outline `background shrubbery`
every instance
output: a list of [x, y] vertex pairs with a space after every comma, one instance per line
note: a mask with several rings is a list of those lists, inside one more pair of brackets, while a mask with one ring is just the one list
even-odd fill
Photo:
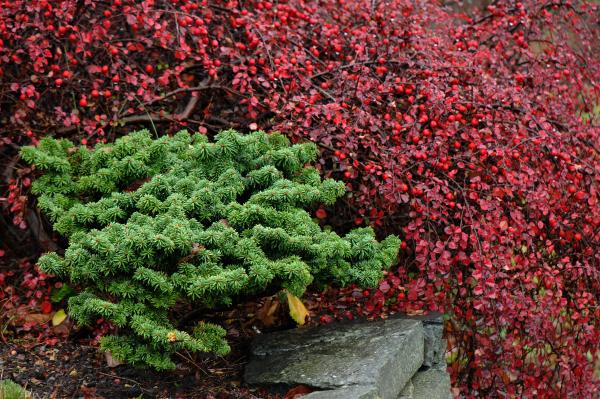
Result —
[[18, 226], [27, 215], [26, 198], [20, 192], [30, 184], [26, 168], [14, 174], [16, 147], [52, 133], [90, 144], [115, 138], [141, 124], [156, 132], [174, 132], [185, 126], [209, 135], [224, 127], [278, 129], [294, 141], [310, 139], [321, 147], [320, 167], [326, 175], [344, 180], [350, 192], [343, 204], [329, 211], [329, 222], [344, 230], [354, 225], [373, 224], [381, 233], [398, 232], [407, 244], [400, 258], [405, 265], [370, 296], [368, 311], [440, 309], [451, 316], [452, 371], [456, 387], [466, 396], [589, 397], [597, 385], [590, 383], [599, 340], [600, 243], [598, 89], [599, 63], [598, 6], [584, 1], [497, 1], [467, 16], [427, 1], [242, 1], [64, 1], [3, 1], [0, 13], [0, 132], [7, 161], [7, 203]]

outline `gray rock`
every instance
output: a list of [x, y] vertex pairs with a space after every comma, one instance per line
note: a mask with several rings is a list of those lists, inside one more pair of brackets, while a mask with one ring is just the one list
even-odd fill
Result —
[[373, 386], [354, 386], [352, 387], [342, 388], [334, 390], [318, 391], [312, 393], [301, 397], [304, 399], [381, 399], [377, 392], [377, 388]]
[[424, 360], [422, 366], [428, 368], [442, 364], [445, 368], [445, 356], [446, 342], [443, 338], [443, 325], [435, 323], [424, 323]]
[[443, 338], [443, 315], [439, 313], [433, 312], [426, 315], [417, 316], [395, 315], [390, 317], [405, 319], [418, 320], [423, 323], [424, 333], [424, 358], [422, 366], [426, 369], [431, 367], [442, 370], [446, 369], [445, 355], [446, 347], [446, 342]]
[[413, 377], [412, 381], [414, 388], [412, 399], [448, 399], [451, 391], [451, 387], [449, 374], [445, 371], [432, 369], [419, 372]]
[[252, 348], [252, 358], [245, 371], [245, 381], [250, 384], [273, 385], [285, 385], [289, 386], [301, 384], [323, 389], [333, 389], [359, 386], [376, 388], [376, 394], [382, 399], [395, 399], [406, 384], [420, 367], [423, 361], [423, 344], [424, 340], [423, 323], [417, 320], [395, 318], [381, 321], [339, 324], [332, 324], [309, 329], [296, 329], [260, 336], [255, 341]]
[[411, 379], [405, 386], [400, 393], [399, 399], [409, 399], [413, 397], [414, 390], [414, 386]]

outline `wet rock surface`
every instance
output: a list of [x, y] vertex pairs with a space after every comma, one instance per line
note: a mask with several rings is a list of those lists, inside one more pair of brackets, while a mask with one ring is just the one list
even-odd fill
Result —
[[377, 321], [333, 324], [312, 328], [302, 328], [278, 332], [257, 337], [252, 346], [252, 357], [245, 371], [245, 382], [252, 385], [273, 386], [285, 386], [306, 385], [318, 390], [304, 397], [308, 399], [335, 399], [339, 398], [376, 399], [418, 398], [427, 397], [431, 399], [448, 398], [451, 393], [444, 362], [445, 342], [442, 337], [442, 320], [440, 315], [417, 317], [397, 317]]
[[380, 399], [377, 388], [373, 386], [352, 386], [354, 387], [338, 388], [340, 389], [321, 391], [317, 391], [302, 397], [302, 399], [346, 399], [350, 398], [357, 399]]
[[444, 371], [446, 366], [445, 361], [446, 342], [443, 337], [443, 319], [441, 315], [437, 313], [432, 313], [427, 315], [404, 317], [413, 320], [417, 320], [423, 322], [424, 338], [424, 357], [422, 367], [427, 368], [440, 368]]
[[439, 370], [432, 369], [416, 373], [412, 380], [412, 384], [414, 388], [413, 395], [409, 398], [416, 399], [421, 399], [440, 398], [446, 399], [452, 397], [450, 393], [451, 388], [449, 374], [444, 370]]

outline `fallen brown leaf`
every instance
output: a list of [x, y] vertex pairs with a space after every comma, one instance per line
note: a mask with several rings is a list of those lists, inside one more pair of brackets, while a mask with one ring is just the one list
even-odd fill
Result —
[[108, 368], [109, 367], [114, 368], [124, 363], [113, 357], [111, 352], [107, 351], [103, 353], [105, 353], [105, 357]]
[[84, 399], [103, 399], [105, 398], [97, 394], [96, 389], [95, 387], [89, 387], [82, 385], [81, 384], [80, 389], [80, 393], [83, 395]]
[[40, 324], [42, 324], [46, 323], [51, 320], [52, 316], [51, 314], [35, 313], [30, 313], [32, 314], [27, 314], [23, 316], [22, 316], [21, 320], [26, 323], [28, 322], [32, 322]]
[[59, 325], [52, 328], [52, 330], [56, 335], [63, 336], [68, 336], [73, 325], [72, 321], [70, 320], [66, 320]]
[[275, 325], [277, 320], [277, 312], [282, 304], [279, 301], [276, 297], [270, 297], [265, 300], [264, 304], [260, 307], [256, 313], [256, 318], [262, 322], [265, 327], [271, 327]]

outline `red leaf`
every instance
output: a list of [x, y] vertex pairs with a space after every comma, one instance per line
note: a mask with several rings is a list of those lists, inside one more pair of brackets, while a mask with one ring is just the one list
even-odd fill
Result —
[[284, 399], [296, 399], [313, 392], [314, 390], [311, 388], [307, 386], [303, 385], [299, 385], [295, 387], [290, 389], [285, 395]]
[[52, 312], [52, 305], [50, 302], [46, 301], [45, 301], [41, 303], [40, 306], [41, 309], [44, 314], [48, 314]]

